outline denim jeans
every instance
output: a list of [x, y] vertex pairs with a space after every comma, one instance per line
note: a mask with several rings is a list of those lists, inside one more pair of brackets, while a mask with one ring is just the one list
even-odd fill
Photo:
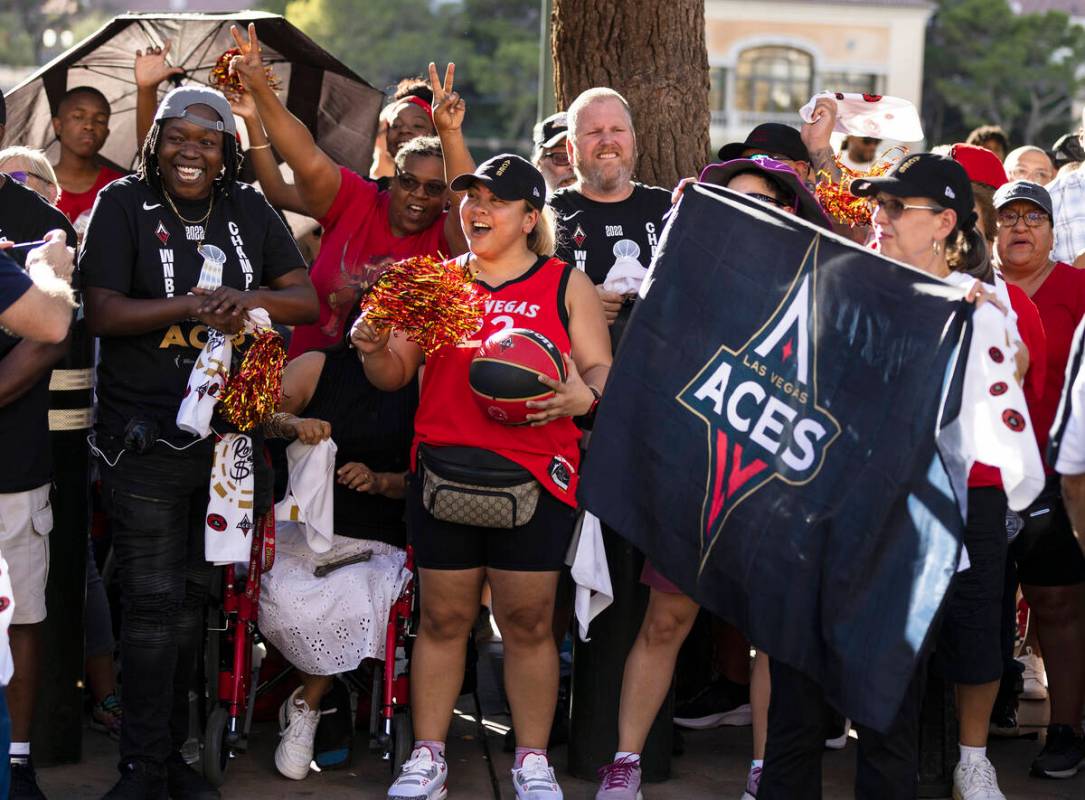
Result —
[[161, 765], [186, 740], [188, 728], [188, 691], [192, 681], [204, 625], [204, 608], [214, 567], [203, 559], [203, 537], [213, 445], [209, 439], [179, 452], [159, 442], [148, 454], [123, 453], [113, 468], [101, 461], [104, 500], [112, 523], [113, 543], [122, 592], [121, 663], [123, 672], [122, 703], [125, 710], [120, 743], [121, 761], [140, 760]]

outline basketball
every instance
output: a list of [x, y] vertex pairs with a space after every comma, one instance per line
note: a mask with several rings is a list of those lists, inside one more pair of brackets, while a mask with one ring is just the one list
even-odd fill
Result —
[[566, 378], [564, 362], [559, 350], [548, 338], [533, 330], [522, 328], [511, 328], [492, 334], [476, 352], [469, 370], [469, 380], [475, 399], [483, 413], [495, 421], [510, 425], [525, 425], [527, 415], [535, 411], [526, 405], [527, 401], [548, 399], [555, 393], [539, 381], [540, 374], [563, 382]]

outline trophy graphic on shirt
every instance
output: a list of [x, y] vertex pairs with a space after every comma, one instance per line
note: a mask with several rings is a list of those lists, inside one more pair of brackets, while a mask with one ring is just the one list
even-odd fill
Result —
[[621, 239], [614, 244], [612, 251], [615, 257], [615, 261], [605, 277], [603, 284], [604, 290], [628, 296], [637, 293], [647, 272], [646, 268], [642, 266], [639, 260], [641, 249], [637, 242], [629, 239]]
[[223, 266], [227, 256], [219, 247], [209, 244], [203, 244], [198, 248], [198, 252], [204, 259], [199, 278], [196, 288], [212, 291], [222, 286]]

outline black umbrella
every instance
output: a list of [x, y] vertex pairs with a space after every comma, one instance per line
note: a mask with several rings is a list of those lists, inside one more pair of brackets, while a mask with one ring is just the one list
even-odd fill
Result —
[[136, 87], [133, 73], [135, 52], [172, 41], [168, 62], [185, 70], [180, 83], [207, 84], [209, 74], [219, 57], [235, 44], [228, 31], [233, 23], [242, 28], [254, 22], [265, 60], [282, 86], [280, 94], [286, 105], [312, 132], [318, 144], [337, 162], [366, 175], [369, 170], [378, 117], [384, 96], [280, 15], [249, 11], [217, 14], [125, 14], [114, 18], [99, 30], [35, 72], [6, 95], [7, 111], [6, 142], [47, 150], [58, 147], [50, 121], [57, 103], [67, 89], [87, 84], [101, 90], [112, 105], [111, 133], [100, 155], [119, 166], [133, 168], [138, 150], [135, 119]]

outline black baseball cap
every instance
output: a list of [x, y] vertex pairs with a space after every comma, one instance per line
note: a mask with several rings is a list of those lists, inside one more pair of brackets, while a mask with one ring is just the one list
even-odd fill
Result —
[[943, 208], [952, 209], [957, 213], [958, 225], [962, 230], [967, 230], [974, 226], [976, 219], [971, 181], [965, 169], [951, 157], [928, 153], [917, 153], [901, 159], [888, 174], [882, 177], [855, 179], [850, 185], [849, 192], [856, 197], [870, 197], [880, 193], [901, 197], [923, 197], [933, 201]]
[[993, 198], [994, 208], [999, 209], [1013, 201], [1027, 201], [1034, 204], [1053, 218], [1053, 204], [1050, 194], [1043, 186], [1029, 181], [1017, 180], [1005, 184], [996, 191]]
[[769, 156], [782, 155], [793, 161], [811, 162], [809, 153], [797, 129], [783, 123], [764, 123], [754, 128], [743, 143], [734, 142], [723, 146], [718, 152], [719, 160], [724, 162], [742, 158], [745, 151], [754, 147]]
[[568, 125], [566, 112], [558, 112], [546, 118], [535, 125], [533, 132], [534, 148], [539, 149], [549, 148], [556, 145], [567, 137]]
[[1085, 161], [1085, 148], [1082, 147], [1080, 135], [1076, 133], [1068, 133], [1060, 137], [1054, 144], [1052, 148], [1052, 159], [1056, 165], [1060, 166], [1067, 163]]
[[463, 192], [476, 183], [482, 183], [498, 197], [504, 200], [524, 200], [541, 212], [545, 206], [546, 188], [543, 176], [530, 162], [515, 154], [505, 153], [493, 157], [479, 165], [474, 173], [461, 174], [452, 180], [450, 187], [454, 192]]

